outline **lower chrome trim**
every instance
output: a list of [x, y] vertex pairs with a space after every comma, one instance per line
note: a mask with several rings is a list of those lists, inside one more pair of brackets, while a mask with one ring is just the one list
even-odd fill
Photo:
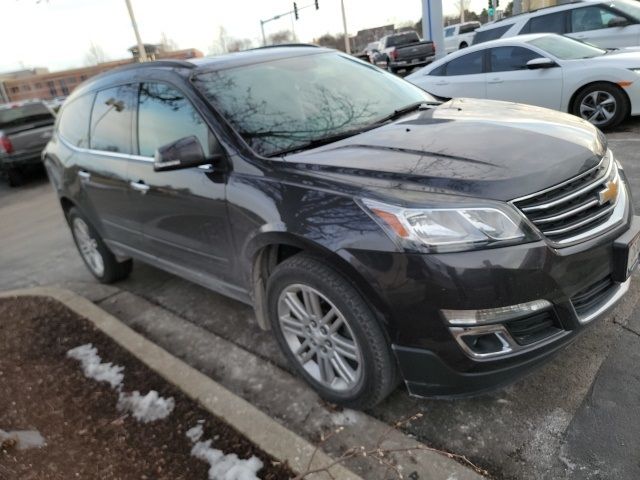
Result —
[[575, 314], [581, 324], [587, 324], [605, 313], [610, 309], [614, 307], [621, 298], [626, 294], [630, 287], [631, 277], [624, 282], [620, 284], [614, 289], [612, 287], [610, 295], [604, 302], [588, 311], [586, 314], [581, 315]]

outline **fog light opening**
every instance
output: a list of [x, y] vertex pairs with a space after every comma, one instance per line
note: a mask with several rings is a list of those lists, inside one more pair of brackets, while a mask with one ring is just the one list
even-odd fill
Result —
[[508, 343], [498, 332], [491, 332], [490, 333], [463, 335], [461, 339], [473, 353], [481, 355], [500, 353], [511, 350]]

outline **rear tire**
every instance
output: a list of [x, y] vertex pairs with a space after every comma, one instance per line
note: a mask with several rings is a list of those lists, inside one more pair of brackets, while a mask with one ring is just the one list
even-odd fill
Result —
[[130, 273], [132, 269], [132, 260], [127, 260], [120, 263], [109, 249], [93, 226], [89, 222], [74, 206], [68, 211], [67, 216], [73, 237], [81, 257], [89, 270], [101, 283], [109, 284], [126, 278]]
[[468, 44], [466, 42], [462, 42], [459, 47], [459, 49], [463, 49], [468, 47]]
[[628, 115], [630, 111], [630, 103], [627, 96], [621, 88], [612, 84], [603, 82], [600, 82], [589, 85], [578, 92], [574, 99], [571, 109], [571, 113], [588, 121], [597, 127], [605, 129], [614, 127], [623, 121]]
[[398, 385], [398, 373], [395, 359], [385, 336], [371, 309], [352, 283], [320, 259], [306, 254], [298, 254], [279, 264], [268, 279], [267, 292], [269, 318], [276, 338], [284, 354], [298, 373], [327, 401], [351, 408], [366, 409], [378, 404]]
[[23, 171], [18, 168], [10, 168], [7, 173], [9, 186], [12, 187], [18, 187], [23, 185], [25, 181], [25, 177]]

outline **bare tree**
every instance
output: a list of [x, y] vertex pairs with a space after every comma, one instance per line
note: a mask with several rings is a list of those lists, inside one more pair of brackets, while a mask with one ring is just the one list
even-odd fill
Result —
[[471, 0], [455, 0], [455, 4], [460, 16], [460, 21], [461, 23], [465, 22], [465, 11], [469, 8]]
[[162, 32], [161, 35], [160, 41], [159, 43], [161, 51], [166, 52], [176, 51], [179, 48], [177, 42], [170, 38], [168, 36], [165, 32]]
[[236, 52], [249, 49], [253, 46], [252, 40], [245, 38], [239, 39], [231, 38], [227, 43], [227, 52]]
[[282, 30], [271, 34], [268, 37], [268, 44], [275, 45], [289, 43], [291, 43], [295, 41], [293, 32], [290, 30]]
[[92, 41], [88, 50], [85, 55], [85, 61], [84, 59], [86, 65], [96, 65], [108, 61], [108, 57], [102, 47]]

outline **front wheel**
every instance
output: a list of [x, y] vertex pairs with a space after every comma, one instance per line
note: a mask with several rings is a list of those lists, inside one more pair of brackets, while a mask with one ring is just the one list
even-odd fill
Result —
[[364, 409], [372, 407], [384, 399], [397, 384], [397, 368], [392, 352], [380, 326], [370, 308], [352, 284], [342, 276], [317, 258], [304, 254], [300, 254], [286, 260], [277, 267], [269, 278], [267, 292], [271, 325], [280, 347], [297, 372], [325, 399], [331, 402], [353, 408]]
[[75, 243], [85, 264], [91, 273], [102, 283], [111, 283], [126, 278], [130, 273], [132, 269], [132, 260], [126, 260], [120, 263], [104, 242], [98, 233], [76, 208], [71, 208], [67, 215]]
[[615, 126], [622, 122], [628, 114], [630, 107], [629, 101], [625, 94], [619, 87], [606, 83], [595, 83], [585, 88], [578, 93], [575, 98], [572, 109], [572, 113], [588, 121], [599, 128], [610, 128]]

